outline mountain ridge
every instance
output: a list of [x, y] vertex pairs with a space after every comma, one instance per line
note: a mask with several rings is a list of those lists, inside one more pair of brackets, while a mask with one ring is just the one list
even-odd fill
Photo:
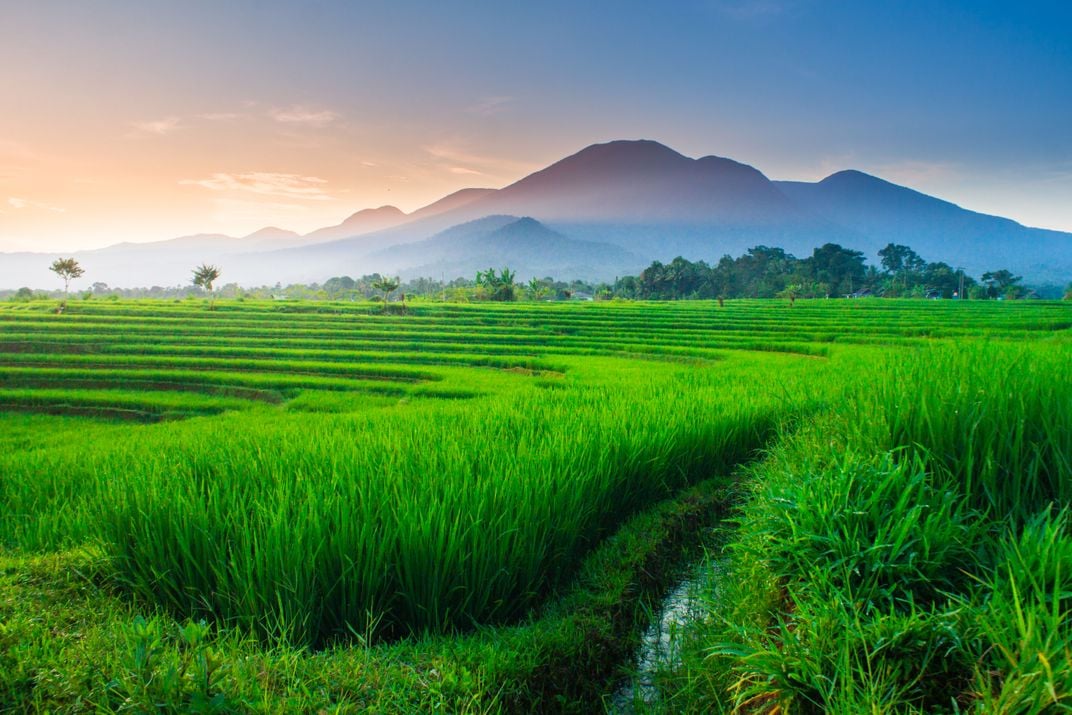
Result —
[[[505, 216], [532, 220], [514, 229], [529, 236], [512, 247], [519, 263], [510, 267], [526, 273], [523, 262], [537, 260], [521, 250], [537, 234], [551, 246], [559, 241], [577, 256], [593, 253], [593, 243], [621, 264], [635, 257], [647, 262], [681, 255], [692, 260], [716, 261], [724, 254], [738, 255], [754, 245], [775, 245], [797, 255], [807, 255], [815, 247], [831, 241], [862, 251], [876, 264], [877, 251], [890, 242], [909, 245], [927, 260], [941, 260], [976, 273], [1006, 267], [1032, 281], [1067, 282], [1072, 275], [1072, 234], [1024, 226], [1010, 219], [979, 213], [855, 169], [840, 170], [816, 182], [773, 181], [753, 166], [712, 154], [693, 159], [653, 140], [617, 140], [588, 146], [500, 189], [463, 188], [408, 214], [391, 205], [355, 211], [338, 224], [301, 235], [270, 226], [240, 238], [214, 234], [201, 234], [147, 244], [124, 244], [74, 253], [93, 280], [126, 281], [131, 274], [160, 285], [188, 281], [190, 261], [223, 264], [224, 280], [256, 285], [285, 281], [320, 282], [333, 275], [366, 273], [389, 255], [411, 257], [392, 268], [402, 273], [429, 264], [420, 254], [444, 256], [433, 251], [436, 242], [450, 241], [448, 230], [487, 217]], [[0, 253], [0, 286], [51, 285], [46, 260], [59, 253]], [[393, 247], [420, 244], [416, 249], [390, 251]], [[492, 238], [496, 251], [510, 244]]]

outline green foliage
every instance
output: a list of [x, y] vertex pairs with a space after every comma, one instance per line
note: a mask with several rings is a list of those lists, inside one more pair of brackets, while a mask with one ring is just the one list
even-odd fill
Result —
[[898, 360], [878, 388], [860, 400], [854, 430], [881, 449], [904, 448], [906, 452], [925, 459], [935, 478], [967, 495], [975, 508], [994, 518], [1022, 522], [1050, 504], [1072, 504], [1072, 384], [1059, 377], [1072, 358], [1066, 346], [1043, 350], [1029, 347], [974, 345], [938, 350]]
[[[659, 678], [667, 711], [769, 710], [822, 711], [1044, 711], [1069, 703], [1068, 504], [1072, 393], [1064, 374], [1072, 360], [1069, 306], [1055, 302], [800, 301], [790, 312], [783, 302], [415, 305], [410, 316], [382, 315], [365, 303], [225, 301], [211, 314], [186, 302], [87, 301], [75, 315], [49, 315], [49, 305], [11, 302], [0, 307], [0, 700], [29, 710], [314, 711], [591, 711], [613, 680], [613, 666], [634, 644], [643, 609], [666, 582], [672, 558], [654, 548], [704, 523], [688, 500], [655, 515], [646, 508], [711, 476], [749, 464], [737, 489], [744, 501], [708, 605], [711, 615], [682, 630], [682, 663]], [[755, 264], [780, 260], [762, 251]]]
[[381, 278], [373, 283], [372, 286], [383, 293], [384, 312], [387, 312], [389, 298], [390, 294], [399, 288], [400, 282], [400, 278]]
[[709, 604], [714, 616], [681, 636], [685, 655], [676, 669], [662, 675], [668, 709], [688, 711], [763, 707], [808, 712], [1047, 712], [1067, 708], [1072, 697], [1072, 610], [1068, 516], [1072, 419], [1072, 387], [1060, 377], [1072, 356], [1068, 344], [1018, 346], [992, 343], [930, 349], [886, 359], [866, 385], [847, 391], [840, 409], [785, 440], [754, 471], [755, 494], [745, 508], [718, 593]]
[[[856, 297], [868, 296], [951, 298], [974, 287], [974, 280], [944, 263], [927, 263], [906, 246], [890, 244], [880, 252], [884, 273], [866, 265], [862, 252], [829, 243], [813, 250], [812, 257], [799, 259], [779, 248], [755, 246], [737, 259], [726, 255], [713, 267], [702, 261], [693, 263], [679, 256], [668, 265], [655, 261], [637, 277], [628, 276], [617, 280], [610, 293], [619, 297], [661, 300], [724, 298], [785, 298]], [[991, 296], [983, 292], [976, 297], [997, 297], [1000, 293], [995, 290]], [[1018, 292], [1007, 297], [1020, 297]]]
[[982, 275], [982, 281], [988, 298], [1008, 298], [1013, 299], [1021, 297], [1024, 288], [1018, 284], [1023, 280], [1020, 276], [1016, 276], [1006, 269], [1002, 269], [997, 271], [987, 272]]
[[481, 296], [488, 300], [500, 302], [511, 302], [516, 300], [516, 295], [514, 282], [516, 274], [507, 267], [505, 267], [497, 274], [494, 268], [490, 268], [486, 271], [478, 271], [476, 277], [476, 284], [481, 290]]
[[978, 523], [978, 515], [968, 510], [955, 492], [935, 489], [919, 461], [895, 464], [887, 458], [875, 462], [851, 457], [838, 459], [829, 467], [771, 490], [768, 505], [777, 512], [771, 515], [773, 544], [769, 554], [778, 566], [774, 576], [789, 579], [802, 574], [823, 573], [820, 583], [810, 582], [807, 587], [830, 589], [819, 597], [826, 600], [847, 599], [865, 612], [898, 612], [931, 603], [943, 593], [957, 589], [974, 557], [968, 545], [972, 542], [972, 525]]
[[976, 670], [975, 689], [980, 699], [980, 710], [991, 712], [1048, 712], [1068, 708], [1072, 700], [1072, 524], [1067, 506], [1056, 514], [1044, 511], [1029, 521], [1018, 537], [1010, 530], [1001, 541], [993, 569], [982, 576], [983, 584], [973, 611], [988, 648]]
[[221, 273], [220, 269], [215, 266], [206, 264], [202, 264], [193, 270], [193, 284], [211, 293], [213, 289], [213, 283], [220, 277]]
[[50, 266], [50, 271], [56, 273], [64, 282], [64, 293], [66, 298], [69, 287], [70, 281], [81, 277], [85, 272], [77, 260], [73, 258], [60, 258], [55, 260]]

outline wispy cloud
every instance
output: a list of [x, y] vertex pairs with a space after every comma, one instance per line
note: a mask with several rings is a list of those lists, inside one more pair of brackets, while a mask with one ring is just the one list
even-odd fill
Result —
[[323, 189], [327, 181], [317, 177], [283, 173], [261, 172], [249, 172], [247, 173], [216, 173], [205, 179], [190, 179], [179, 181], [183, 185], [198, 186], [212, 191], [248, 194], [307, 201], [331, 201], [336, 199]]
[[233, 112], [210, 112], [197, 115], [197, 118], [209, 121], [213, 121], [228, 122], [237, 120], [245, 116], [244, 114]]
[[300, 105], [296, 105], [288, 108], [278, 108], [270, 110], [269, 116], [276, 121], [285, 124], [307, 126], [317, 128], [326, 126], [336, 121], [342, 116], [338, 113], [327, 109], [313, 109]]
[[65, 213], [67, 209], [60, 207], [51, 205], [18, 197], [9, 197], [7, 200], [7, 205], [16, 210], [29, 209], [33, 209], [57, 213]]
[[449, 142], [442, 142], [422, 147], [425, 152], [438, 160], [443, 170], [456, 174], [477, 174], [498, 177], [506, 177], [528, 172], [538, 168], [532, 164], [474, 153], [457, 144]]
[[131, 122], [131, 126], [138, 131], [144, 133], [162, 136], [169, 134], [181, 127], [181, 118], [174, 116], [154, 120]]
[[490, 96], [481, 98], [478, 102], [468, 108], [470, 113], [486, 116], [496, 114], [504, 110], [514, 101], [514, 97], [502, 95], [503, 96]]

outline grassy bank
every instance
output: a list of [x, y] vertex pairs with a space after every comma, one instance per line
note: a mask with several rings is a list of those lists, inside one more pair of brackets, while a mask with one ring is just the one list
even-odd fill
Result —
[[708, 596], [709, 617], [697, 620], [679, 636], [684, 661], [660, 675], [666, 712], [1061, 712], [1072, 707], [1072, 525], [1072, 384], [1067, 377], [1072, 354], [1067, 345], [1024, 346], [991, 345], [940, 348], [883, 362], [871, 385], [847, 397], [844, 407], [785, 440], [753, 472], [754, 493], [743, 510], [717, 586]]

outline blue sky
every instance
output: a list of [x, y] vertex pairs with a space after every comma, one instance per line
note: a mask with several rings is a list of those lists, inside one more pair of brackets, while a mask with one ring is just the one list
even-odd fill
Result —
[[816, 179], [843, 168], [861, 169], [979, 210], [1046, 227], [1072, 229], [1072, 2], [832, 2], [801, 0], [691, 0], [680, 2], [302, 2], [4, 2], [0, 4], [0, 65], [7, 70], [0, 105], [0, 248], [99, 245], [116, 240], [151, 240], [200, 230], [237, 233], [274, 223], [304, 231], [339, 220], [356, 209], [393, 202], [408, 211], [465, 185], [501, 186], [590, 143], [617, 138], [655, 138], [689, 155], [719, 154], [752, 164], [773, 178]]

